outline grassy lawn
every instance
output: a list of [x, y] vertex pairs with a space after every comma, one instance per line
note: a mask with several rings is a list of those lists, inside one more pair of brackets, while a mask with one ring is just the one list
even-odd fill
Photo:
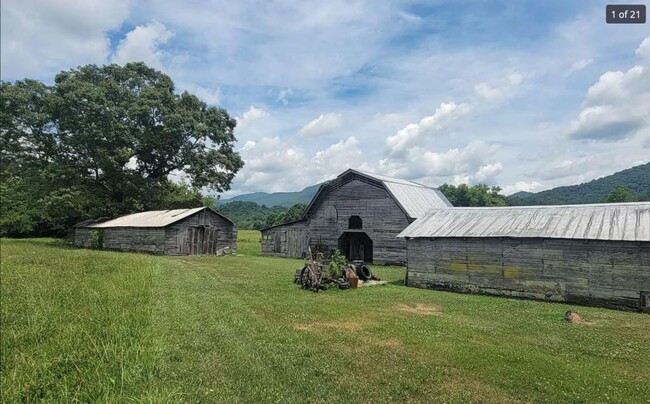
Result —
[[[53, 402], [86, 401], [209, 402], [559, 402], [646, 402], [650, 396], [650, 315], [556, 304], [413, 289], [402, 286], [404, 268], [372, 267], [381, 278], [391, 281], [390, 285], [316, 294], [300, 290], [290, 282], [301, 261], [260, 256], [258, 232], [240, 231], [238, 257], [157, 257], [139, 254], [74, 249], [54, 240], [2, 240], [1, 303], [2, 346], [0, 369], [3, 402], [48, 400]], [[591, 324], [573, 325], [564, 322], [563, 313], [574, 308]]]

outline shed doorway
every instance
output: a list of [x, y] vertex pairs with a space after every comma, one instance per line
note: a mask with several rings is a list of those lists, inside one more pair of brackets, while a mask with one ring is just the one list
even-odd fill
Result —
[[338, 248], [341, 252], [349, 261], [356, 260], [362, 260], [371, 263], [373, 260], [373, 240], [364, 232], [345, 232], [338, 238]]
[[199, 226], [200, 227], [191, 227], [187, 229], [187, 234], [183, 251], [184, 254], [191, 255], [209, 255], [216, 254], [217, 250], [218, 231], [217, 229]]

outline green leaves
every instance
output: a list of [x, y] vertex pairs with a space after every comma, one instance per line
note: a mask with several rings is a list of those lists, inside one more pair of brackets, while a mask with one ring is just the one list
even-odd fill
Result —
[[[190, 184], [181, 186], [187, 194], [180, 204], [201, 203], [199, 189], [204, 187], [220, 192], [229, 188], [234, 176], [243, 165], [242, 158], [233, 150], [235, 121], [223, 108], [209, 107], [195, 96], [186, 92], [176, 94], [170, 77], [141, 63], [131, 63], [124, 66], [113, 65], [103, 66], [89, 65], [58, 73], [52, 87], [31, 79], [8, 84], [2, 81], [2, 110], [0, 114], [0, 130], [3, 162], [0, 181], [12, 193], [20, 182], [25, 200], [20, 203], [12, 201], [6, 212], [16, 210], [17, 217], [30, 216], [32, 221], [40, 223], [46, 215], [43, 209], [36, 214], [28, 214], [21, 207], [52, 196], [51, 206], [57, 205], [61, 190], [74, 190], [74, 200], [92, 200], [98, 206], [75, 213], [74, 219], [106, 216], [146, 209], [165, 208], [169, 205], [178, 203], [178, 190], [168, 184], [170, 173], [184, 172]], [[67, 207], [58, 213], [64, 217], [59, 223], [44, 226], [53, 232], [70, 225], [73, 219]], [[33, 234], [22, 229], [19, 234]]]
[[464, 206], [506, 206], [506, 200], [504, 196], [500, 194], [501, 188], [497, 186], [489, 186], [484, 184], [480, 184], [472, 186], [466, 184], [462, 184], [457, 186], [444, 184], [438, 188], [449, 200], [453, 206], [459, 207]]

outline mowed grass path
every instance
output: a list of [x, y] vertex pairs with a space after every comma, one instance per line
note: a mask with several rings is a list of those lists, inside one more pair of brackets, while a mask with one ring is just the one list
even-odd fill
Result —
[[[3, 402], [26, 401], [277, 402], [646, 402], [650, 396], [650, 315], [548, 303], [412, 289], [402, 286], [403, 268], [372, 267], [390, 285], [316, 294], [300, 290], [290, 282], [301, 261], [259, 256], [259, 232], [240, 232], [240, 257], [154, 257], [149, 255], [73, 249], [53, 240], [2, 240], [1, 304], [2, 352], [0, 366]], [[573, 325], [564, 322], [563, 313], [574, 308], [591, 324]]]

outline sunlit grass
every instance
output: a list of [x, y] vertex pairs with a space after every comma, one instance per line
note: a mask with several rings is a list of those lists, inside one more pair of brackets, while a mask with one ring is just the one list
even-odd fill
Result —
[[[315, 294], [301, 290], [291, 283], [294, 271], [302, 261], [258, 256], [257, 233], [240, 232], [238, 256], [216, 257], [165, 257], [71, 249], [55, 243], [5, 240], [2, 245], [2, 395], [4, 401], [97, 401], [280, 402], [376, 402], [399, 401], [432, 402], [640, 402], [650, 397], [650, 315], [539, 302], [421, 290], [401, 286], [404, 268], [372, 267], [390, 285]], [[571, 325], [562, 320], [565, 310], [575, 309], [592, 325]]]

